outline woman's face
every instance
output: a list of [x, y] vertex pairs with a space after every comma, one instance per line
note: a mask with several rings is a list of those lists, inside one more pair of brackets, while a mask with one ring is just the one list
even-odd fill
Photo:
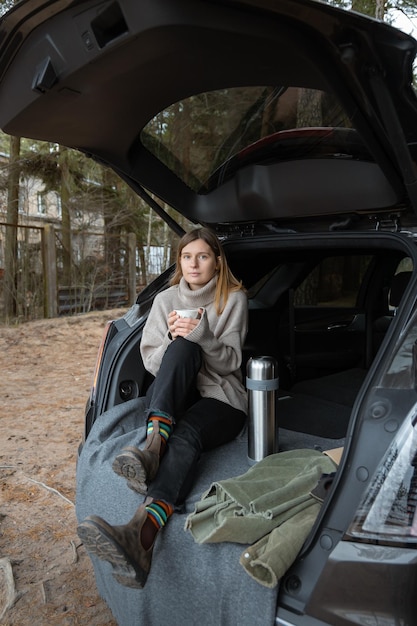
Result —
[[211, 280], [215, 274], [218, 264], [218, 260], [210, 246], [202, 239], [197, 239], [184, 246], [181, 252], [180, 263], [182, 274], [192, 290], [196, 290], [201, 288]]

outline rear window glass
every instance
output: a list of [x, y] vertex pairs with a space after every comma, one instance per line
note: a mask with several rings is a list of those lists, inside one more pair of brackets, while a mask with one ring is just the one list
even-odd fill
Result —
[[191, 188], [202, 193], [220, 185], [236, 171], [248, 163], [266, 163], [272, 160], [313, 156], [322, 156], [330, 152], [339, 156], [352, 155], [352, 151], [364, 149], [355, 132], [340, 132], [335, 135], [335, 129], [346, 131], [352, 128], [349, 119], [333, 95], [322, 91], [303, 88], [266, 86], [225, 89], [198, 94], [171, 105], [151, 120], [141, 132], [141, 143]]
[[343, 256], [329, 257], [325, 259], [312, 271], [295, 291], [294, 296], [294, 306], [302, 306], [311, 305], [319, 307], [356, 307], [360, 288], [364, 277], [373, 258], [371, 255]]

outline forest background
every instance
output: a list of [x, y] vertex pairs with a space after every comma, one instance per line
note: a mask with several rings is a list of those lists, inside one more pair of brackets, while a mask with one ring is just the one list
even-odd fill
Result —
[[[0, 322], [20, 321], [71, 313], [87, 312], [92, 309], [124, 306], [134, 301], [139, 290], [174, 261], [178, 236], [156, 212], [109, 168], [104, 167], [86, 156], [64, 146], [6, 135], [0, 131]], [[395, 25], [410, 33], [414, 30], [413, 20], [417, 18], [417, 0], [329, 0], [329, 4], [363, 13]], [[39, 181], [37, 224], [23, 207], [23, 183], [28, 180]], [[50, 219], [42, 203], [50, 192], [55, 193], [59, 207]], [[58, 304], [49, 302], [45, 278], [50, 279], [51, 268], [59, 290], [49, 299], [58, 300]], [[185, 230], [191, 226], [169, 206], [158, 205]], [[0, 16], [13, 6], [13, 0], [0, 0]], [[53, 257], [45, 256], [45, 246], [52, 236]], [[173, 135], [171, 141], [186, 141], [186, 136]], [[149, 196], [148, 201], [158, 208], [157, 200]], [[153, 254], [156, 250], [160, 256], [156, 264]], [[183, 144], [183, 153], [190, 149]]]

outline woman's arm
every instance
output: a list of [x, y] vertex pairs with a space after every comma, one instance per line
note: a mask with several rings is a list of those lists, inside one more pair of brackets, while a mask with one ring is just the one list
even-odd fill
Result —
[[214, 371], [221, 375], [226, 375], [239, 369], [242, 361], [242, 347], [247, 333], [248, 317], [248, 306], [246, 294], [242, 291], [231, 293], [224, 311], [219, 317], [214, 331], [210, 328], [207, 314], [205, 311], [198, 326], [186, 338], [197, 343], [202, 347], [204, 355], [204, 361], [208, 370]]
[[140, 350], [144, 365], [146, 370], [155, 376], [159, 370], [162, 359], [167, 348], [170, 344], [172, 340], [168, 327], [168, 315], [171, 310], [169, 306], [165, 303], [165, 299], [156, 296], [147, 320], [144, 327], [140, 346]]

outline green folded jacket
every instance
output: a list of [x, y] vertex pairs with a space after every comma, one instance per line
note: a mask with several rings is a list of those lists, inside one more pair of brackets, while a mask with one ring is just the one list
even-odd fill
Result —
[[268, 587], [274, 587], [296, 557], [313, 525], [321, 506], [320, 501], [311, 493], [319, 482], [322, 475], [335, 472], [337, 465], [330, 457], [317, 450], [301, 449], [269, 455], [248, 470], [245, 474], [232, 478], [213, 483], [196, 504], [194, 512], [187, 517], [185, 528], [190, 531], [197, 543], [231, 542], [249, 544], [240, 557], [240, 563], [255, 580]]

